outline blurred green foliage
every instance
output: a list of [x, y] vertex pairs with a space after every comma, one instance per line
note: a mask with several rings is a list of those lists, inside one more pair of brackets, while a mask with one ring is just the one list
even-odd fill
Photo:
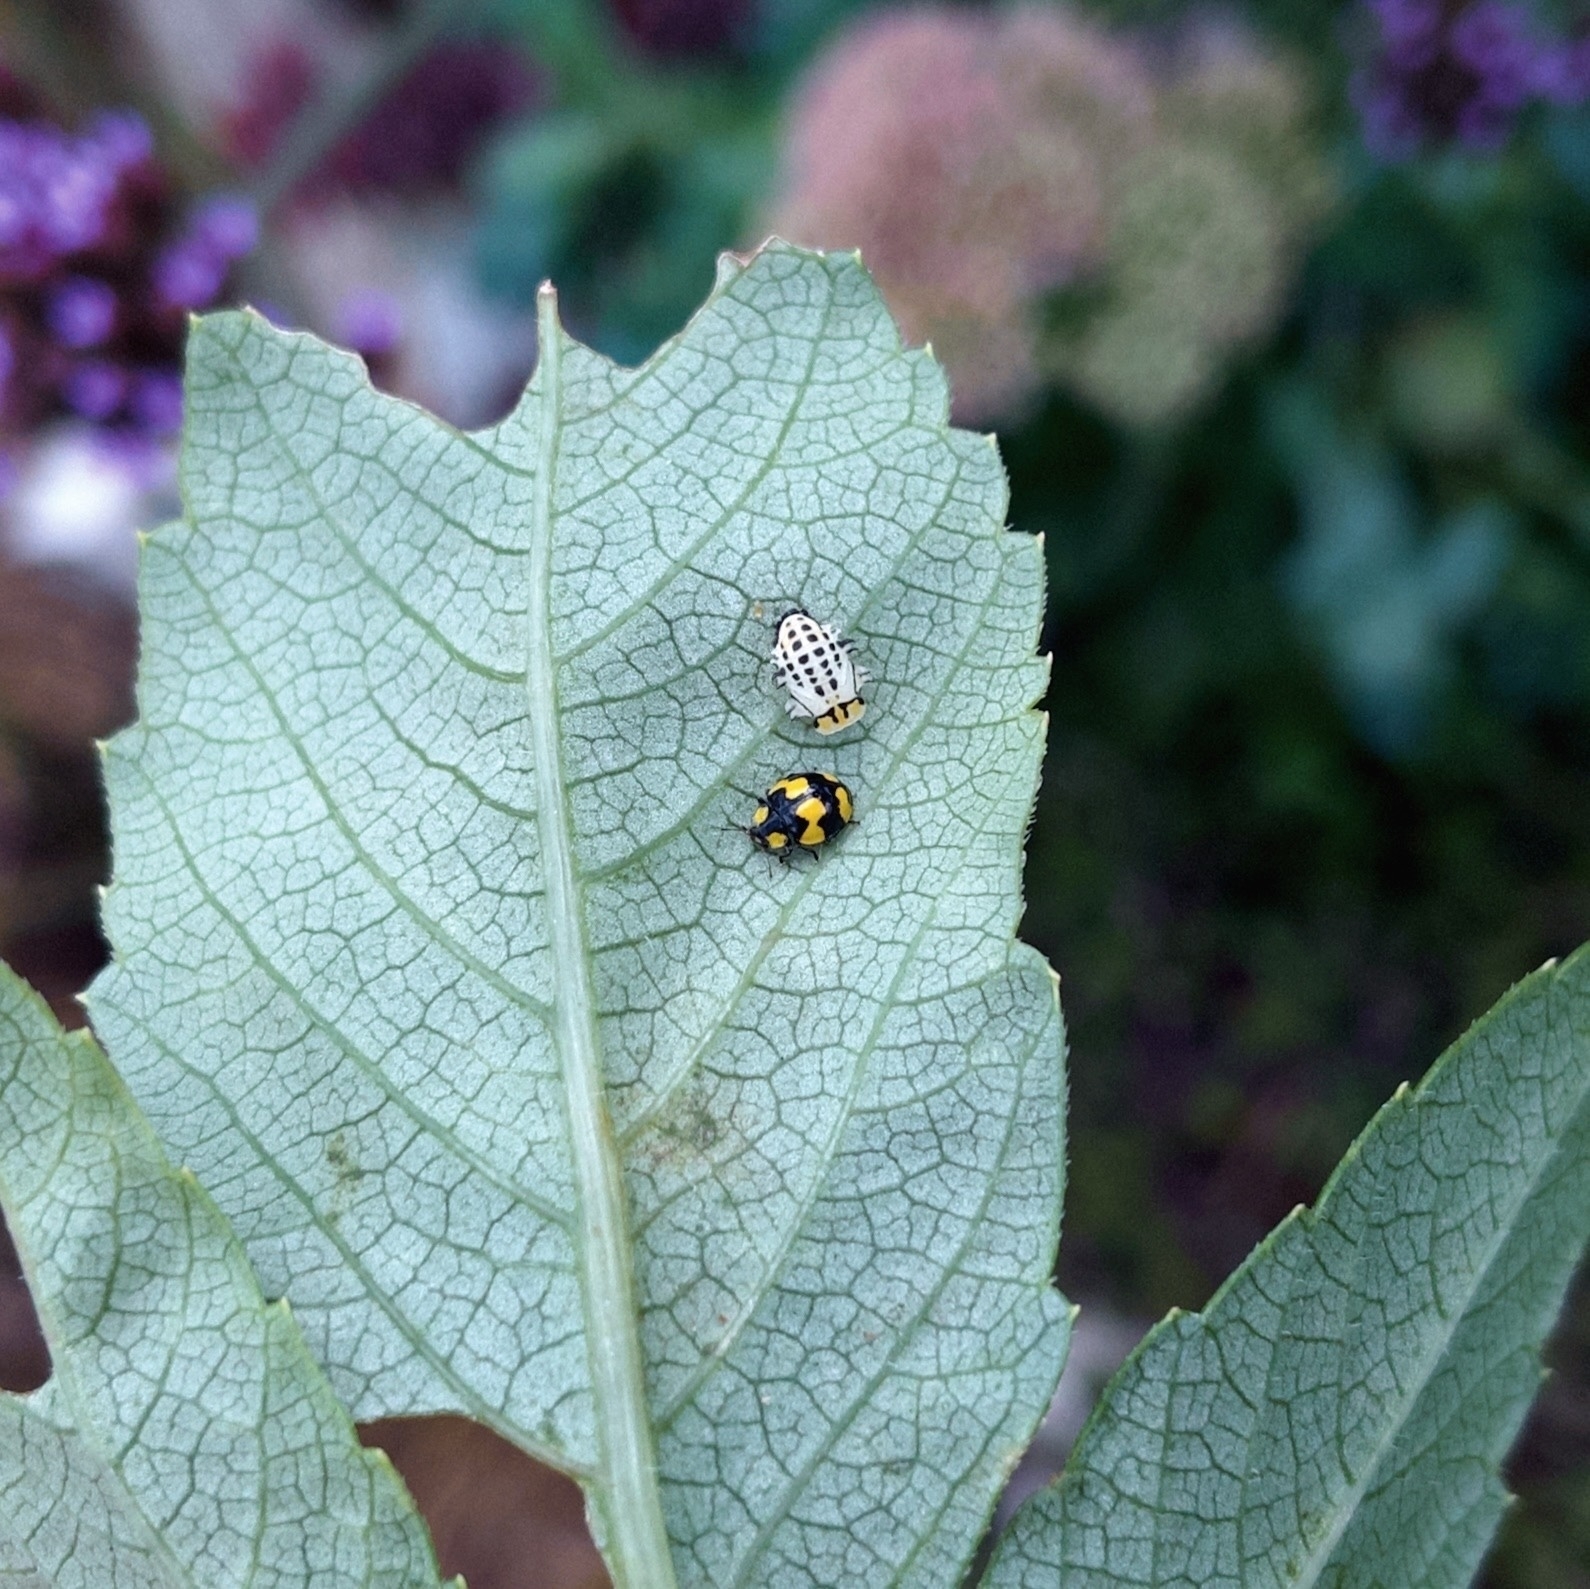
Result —
[[741, 243], [754, 203], [773, 182], [778, 91], [831, 7], [807, 0], [789, 9], [763, 49], [745, 37], [727, 65], [649, 62], [623, 38], [611, 13], [581, 0], [490, 0], [491, 25], [512, 35], [551, 70], [558, 98], [551, 112], [506, 133], [481, 175], [477, 255], [480, 283], [490, 295], [528, 304], [541, 279], [557, 279], [566, 320], [578, 335], [620, 361], [637, 363], [684, 322], [709, 289], [716, 252]]

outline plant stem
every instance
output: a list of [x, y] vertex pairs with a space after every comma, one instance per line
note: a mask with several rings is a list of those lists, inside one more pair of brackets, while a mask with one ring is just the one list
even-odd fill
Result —
[[479, 0], [420, 0], [375, 67], [352, 89], [334, 87], [321, 93], [295, 120], [271, 161], [254, 186], [253, 196], [263, 214], [277, 208], [345, 135], [359, 124], [393, 84], [402, 77], [461, 13], [476, 9]]

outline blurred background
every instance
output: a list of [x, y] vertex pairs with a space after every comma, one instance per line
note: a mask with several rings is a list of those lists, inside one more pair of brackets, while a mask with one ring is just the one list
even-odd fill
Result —
[[[1272, 0], [909, 7], [844, 0], [0, 0], [0, 952], [75, 1023], [74, 997], [104, 958], [95, 907], [108, 862], [95, 744], [132, 714], [136, 532], [171, 514], [184, 315], [241, 301], [361, 352], [377, 382], [467, 426], [499, 416], [533, 367], [532, 292], [551, 275], [573, 334], [628, 363], [677, 330], [711, 285], [715, 253], [777, 232], [808, 245], [861, 248], [909, 338], [931, 342], [950, 371], [957, 421], [999, 432], [1017, 528], [1046, 536], [1051, 742], [1028, 862], [1026, 934], [1059, 969], [1071, 1037], [1071, 1181], [1058, 1277], [1083, 1310], [1073, 1372], [1019, 1485], [1052, 1472], [1099, 1385], [1152, 1317], [1198, 1305], [1291, 1206], [1312, 1197], [1366, 1118], [1522, 974], [1590, 938], [1590, 0]], [[430, 1517], [445, 1566], [481, 1589], [601, 1584], [572, 1488], [460, 1419], [376, 1427]], [[1517, 1507], [1483, 1580], [1496, 1589], [1590, 1586], [1590, 1289], [1582, 1285], [1550, 1352], [1556, 1370], [1512, 1460]], [[0, 1383], [24, 1389], [48, 1372], [11, 1249], [0, 1236]]]

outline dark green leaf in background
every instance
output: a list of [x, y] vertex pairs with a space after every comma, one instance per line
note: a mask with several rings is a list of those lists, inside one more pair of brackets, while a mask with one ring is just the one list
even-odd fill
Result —
[[1395, 1585], [1400, 1589], [1459, 1589], [1471, 1581], [1507, 1501], [1498, 1469], [1540, 1382], [1539, 1349], [1590, 1234], [1590, 949], [1528, 978], [1464, 1036], [1416, 1089], [1398, 1091], [1338, 1168], [1316, 1210], [1296, 1212], [1229, 1281], [1201, 1315], [1173, 1315], [1155, 1330], [1111, 1385], [1058, 1482], [1024, 1506], [1006, 1535], [988, 1580], [991, 1589], [1251, 1588]]

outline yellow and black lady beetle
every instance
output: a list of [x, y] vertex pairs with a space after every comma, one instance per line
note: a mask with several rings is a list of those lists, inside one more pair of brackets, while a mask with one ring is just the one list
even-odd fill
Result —
[[754, 844], [786, 864], [797, 851], [815, 852], [854, 820], [854, 804], [849, 788], [834, 775], [819, 772], [803, 772], [786, 776], [773, 783], [753, 813], [750, 825], [743, 829]]

